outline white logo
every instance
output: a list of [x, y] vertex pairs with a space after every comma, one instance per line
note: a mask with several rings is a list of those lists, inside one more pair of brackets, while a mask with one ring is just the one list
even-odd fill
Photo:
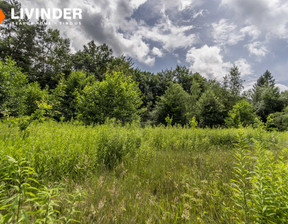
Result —
[[46, 9], [42, 8], [30, 8], [32, 9], [25, 8], [21, 8], [20, 11], [20, 15], [16, 15], [15, 10], [13, 7], [11, 10], [11, 18], [14, 19], [25, 19], [26, 17], [30, 20], [31, 19], [38, 19], [39, 17], [43, 20], [48, 20], [53, 19], [58, 20], [56, 19], [75, 20], [77, 19], [81, 20], [82, 18], [82, 9], [76, 8], [66, 8], [62, 9], [58, 8], [54, 8], [50, 9], [51, 8]]

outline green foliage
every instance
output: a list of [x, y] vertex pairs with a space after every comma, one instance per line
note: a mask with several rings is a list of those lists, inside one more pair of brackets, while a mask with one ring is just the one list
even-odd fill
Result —
[[30, 165], [27, 161], [23, 159], [19, 161], [9, 156], [1, 158], [0, 177], [1, 186], [0, 191], [0, 219], [1, 223], [54, 223], [64, 219], [67, 223], [72, 221], [76, 222], [78, 221], [73, 219], [78, 211], [72, 207], [76, 200], [80, 201], [84, 198], [79, 197], [80, 192], [69, 195], [74, 198], [73, 202], [69, 199], [65, 199], [72, 208], [70, 208], [70, 212], [61, 214], [62, 213], [56, 209], [59, 208], [59, 195], [62, 193], [60, 188], [49, 188], [40, 184], [37, 180], [38, 176], [34, 169], [30, 167]]
[[168, 70], [162, 71], [162, 74], [167, 77], [170, 77], [170, 81], [175, 81], [173, 82], [180, 84], [184, 91], [185, 91], [188, 93], [190, 93], [191, 86], [192, 84], [193, 76], [192, 74], [187, 67], [177, 65], [175, 69], [173, 70]]
[[259, 77], [255, 86], [253, 87], [260, 86], [258, 87], [271, 86], [275, 86], [275, 80], [272, 75], [270, 71], [266, 70], [264, 74], [260, 77]]
[[[0, 28], [0, 111], [3, 115], [0, 126], [0, 223], [287, 223], [288, 179], [287, 149], [278, 150], [287, 146], [287, 132], [279, 133], [273, 130], [287, 130], [287, 107], [287, 92], [280, 93], [269, 70], [258, 79], [251, 96], [251, 101], [257, 114], [264, 121], [269, 132], [265, 131], [263, 122], [254, 115], [251, 105], [244, 100], [239, 101], [242, 87], [239, 70], [236, 66], [232, 68], [223, 85], [216, 81], [207, 80], [197, 73], [191, 74], [188, 68], [179, 66], [155, 74], [134, 69], [130, 58], [112, 56], [112, 50], [105, 44], [97, 46], [93, 41], [73, 55], [70, 51], [70, 40], [61, 38], [59, 30], [48, 29], [42, 20], [36, 24], [14, 23], [10, 16], [12, 6], [19, 12], [20, 6], [16, 1], [0, 1], [0, 7], [7, 17]], [[148, 126], [140, 128], [138, 124], [140, 113], [146, 125], [152, 111], [153, 118], [159, 123], [167, 124], [170, 128]], [[203, 129], [195, 127], [215, 127], [223, 125], [227, 115], [226, 124], [232, 127], [253, 125], [256, 129], [250, 127], [241, 130], [239, 135], [237, 129]], [[144, 102], [141, 108], [141, 96]]]
[[196, 111], [197, 117], [199, 121], [199, 125], [202, 127], [207, 127], [205, 126], [211, 127], [223, 124], [224, 120], [225, 112], [225, 108], [221, 101], [219, 97], [215, 95], [214, 91], [210, 89], [205, 92], [204, 93], [201, 97], [197, 103], [196, 107]]
[[259, 90], [259, 100], [258, 100], [254, 103], [254, 107], [256, 111], [257, 115], [258, 115], [263, 119], [261, 120], [266, 121], [268, 115], [270, 114], [278, 111], [278, 112], [282, 110], [282, 105], [280, 100], [279, 99], [280, 96], [278, 88], [266, 87], [257, 88], [258, 92]]
[[208, 84], [207, 80], [197, 73], [194, 73], [192, 77], [192, 81], [190, 89], [190, 94], [188, 106], [189, 109], [188, 114], [188, 118], [190, 118], [196, 116], [197, 105], [196, 104], [197, 102], [203, 94], [208, 88], [209, 85]]
[[[146, 122], [150, 119], [150, 115], [151, 111], [155, 108], [156, 102], [158, 97], [164, 94], [166, 87], [162, 87], [162, 83], [160, 81], [159, 77], [149, 72], [143, 72], [136, 68], [133, 72], [133, 78], [138, 84], [139, 88], [141, 92], [141, 96], [143, 103], [141, 107], [141, 109], [146, 109], [146, 111], [142, 114], [141, 119], [142, 117], [142, 121]], [[164, 90], [162, 89], [165, 88]]]
[[[92, 41], [75, 53], [71, 52], [69, 39], [62, 38], [59, 30], [49, 29], [44, 21], [39, 19], [37, 23], [30, 23], [27, 18], [15, 21], [11, 16], [11, 8], [15, 9], [16, 13], [20, 13], [21, 3], [14, 1], [0, 1], [0, 7], [6, 16], [1, 27], [0, 54], [1, 65], [3, 71], [0, 78], [0, 112], [7, 111], [12, 116], [18, 117], [35, 113], [38, 102], [44, 102], [52, 106], [53, 113], [52, 117], [58, 121], [69, 121], [79, 118], [87, 124], [94, 123], [103, 123], [106, 118], [116, 118], [124, 122], [140, 119], [143, 126], [153, 124], [153, 122], [165, 124], [165, 119], [168, 115], [173, 117], [173, 124], [186, 125], [192, 117], [196, 117], [200, 127], [217, 127], [225, 125], [224, 119], [241, 98], [241, 92], [243, 88], [243, 83], [238, 67], [234, 65], [230, 70], [229, 74], [224, 78], [224, 83], [220, 83], [215, 80], [207, 80], [197, 73], [192, 74], [186, 66], [177, 66], [173, 69], [166, 69], [156, 74], [135, 69], [132, 59], [124, 56], [114, 57], [112, 50], [106, 43], [98, 46]], [[246, 94], [247, 99], [251, 100], [256, 113], [265, 123], [269, 114], [280, 112], [288, 105], [286, 93], [280, 93], [270, 72], [267, 70], [257, 81], [252, 90]], [[129, 75], [128, 83], [134, 79], [140, 90], [135, 99], [123, 104], [123, 99], [116, 102], [109, 96], [112, 90], [103, 91], [106, 74], [114, 73]], [[13, 73], [17, 72], [19, 77], [22, 70], [26, 77], [22, 79], [21, 83], [14, 77], [9, 81], [9, 76], [3, 76], [5, 70], [3, 65], [15, 67]], [[173, 92], [170, 87], [177, 84], [182, 88], [179, 93], [175, 93], [175, 97], [168, 96], [169, 91]], [[144, 104], [137, 102], [140, 94]], [[11, 58], [10, 62], [4, 63], [6, 57]], [[105, 97], [109, 98], [108, 103], [103, 102]], [[96, 99], [102, 94], [104, 98]], [[181, 99], [177, 104], [175, 99]], [[92, 104], [94, 108], [88, 109]], [[186, 103], [182, 102], [185, 97]], [[92, 94], [97, 93], [97, 97]], [[175, 105], [175, 109], [171, 108]]]
[[71, 71], [71, 66], [70, 40], [62, 38], [59, 30], [47, 29], [44, 21], [39, 20], [36, 25], [36, 34], [35, 39], [33, 42], [35, 46], [32, 52], [33, 54], [31, 58], [34, 62], [30, 72], [28, 72], [30, 81], [36, 81], [41, 84], [42, 89], [48, 85], [50, 88], [54, 89], [62, 78], [62, 74], [68, 75]]
[[159, 99], [156, 106], [155, 111], [153, 111], [153, 116], [156, 122], [159, 123], [167, 124], [166, 117], [168, 116], [172, 118], [173, 118], [173, 120], [172, 125], [177, 124], [185, 125], [186, 121], [187, 107], [187, 102], [189, 98], [189, 96], [183, 89], [179, 84], [175, 84], [171, 83], [170, 87], [166, 90], [165, 94], [161, 97]]
[[[4, 223], [28, 223], [28, 212], [25, 208], [29, 203], [29, 199], [36, 194], [38, 189], [32, 185], [39, 183], [34, 179], [36, 175], [34, 170], [28, 166], [26, 161], [17, 161], [11, 157], [8, 157], [6, 161], [2, 159], [3, 164], [1, 168], [1, 173], [2, 177], [1, 179], [5, 184], [4, 192], [8, 197], [1, 201], [0, 210], [4, 210], [3, 219]], [[11, 195], [7, 193], [11, 191]]]
[[0, 78], [1, 82], [0, 89], [0, 111], [8, 111], [10, 116], [14, 116], [18, 117], [23, 115], [27, 115], [29, 116], [35, 112], [38, 108], [39, 102], [45, 100], [49, 94], [47, 90], [42, 90], [37, 82], [28, 84], [27, 78], [16, 65], [17, 64], [8, 58], [4, 64], [1, 60], [0, 63]]
[[26, 72], [30, 73], [33, 62], [32, 58], [36, 59], [38, 55], [35, 55], [34, 46], [35, 48], [36, 25], [32, 25], [26, 24], [29, 22], [28, 19], [23, 19], [16, 20], [11, 18], [11, 8], [13, 8], [17, 14], [19, 13], [21, 6], [20, 2], [14, 1], [0, 1], [0, 7], [3, 11], [6, 17], [2, 24], [0, 28], [1, 37], [0, 44], [0, 59], [4, 61], [6, 57], [10, 57], [15, 60], [16, 64]]
[[98, 46], [96, 46], [95, 41], [90, 41], [87, 46], [85, 45], [83, 50], [82, 51], [78, 51], [72, 58], [74, 70], [82, 70], [89, 74], [93, 74], [97, 80], [103, 80], [106, 72], [110, 63], [112, 62], [113, 58], [112, 54], [112, 50], [105, 44]]
[[85, 72], [80, 71], [76, 71], [71, 73], [65, 80], [64, 76], [60, 81], [56, 88], [52, 92], [50, 98], [50, 102], [53, 107], [53, 110], [58, 113], [55, 113], [55, 117], [58, 121], [63, 116], [67, 120], [75, 119], [77, 111], [77, 98], [83, 91], [86, 86], [91, 84], [95, 82], [95, 78], [92, 76], [87, 76]]
[[190, 126], [193, 130], [194, 129], [197, 127], [198, 123], [196, 120], [196, 119], [195, 115], [191, 120], [190, 122]]
[[236, 179], [232, 180], [233, 198], [236, 207], [234, 212], [239, 214], [234, 218], [240, 223], [242, 219], [246, 223], [250, 223], [250, 215], [251, 213], [249, 201], [251, 196], [249, 190], [250, 185], [249, 180], [251, 177], [251, 173], [249, 170], [249, 163], [247, 162], [249, 159], [249, 153], [247, 141], [242, 130], [240, 130], [236, 147], [235, 157], [236, 161], [234, 169], [235, 173], [235, 178]]
[[76, 109], [77, 101], [77, 96], [82, 93], [82, 92], [86, 85], [93, 84], [91, 83], [95, 82], [95, 78], [92, 76], [87, 76], [84, 72], [80, 71], [76, 71], [78, 72], [73, 72], [69, 75], [67, 79], [64, 80], [65, 92], [65, 94], [61, 102], [61, 108], [59, 108], [59, 110], [64, 117], [68, 120], [69, 120], [76, 117], [77, 107]]
[[201, 74], [195, 73], [192, 77], [192, 81], [190, 89], [191, 97], [194, 104], [195, 104], [196, 101], [199, 100], [199, 99], [203, 93], [207, 90], [208, 86], [207, 80], [200, 75]]
[[123, 133], [119, 128], [115, 127], [116, 122], [107, 121], [107, 125], [103, 126], [99, 137], [97, 155], [97, 160], [99, 165], [103, 165], [109, 169], [115, 168], [118, 164], [122, 162], [125, 157], [130, 156], [134, 156], [139, 149], [141, 142], [140, 138], [136, 134], [132, 132], [128, 134]]
[[91, 85], [86, 86], [83, 91], [78, 97], [78, 105], [79, 119], [86, 124], [97, 123], [104, 123], [107, 118], [115, 118], [123, 122], [131, 122], [136, 120], [139, 118], [138, 113], [138, 109], [141, 105], [140, 92], [136, 84], [131, 77], [123, 74], [114, 72], [114, 73], [106, 75], [106, 79], [101, 82], [98, 81]]
[[[142, 121], [147, 122], [151, 117], [151, 112], [155, 109], [156, 103], [160, 97], [164, 95], [166, 90], [170, 87], [172, 83], [181, 85], [182, 89], [189, 94], [191, 91], [191, 85], [193, 85], [193, 79], [195, 83], [198, 79], [202, 89], [202, 82], [204, 79], [198, 74], [194, 74], [192, 75], [188, 68], [182, 66], [178, 66], [174, 69], [168, 69], [163, 71], [156, 74], [141, 71], [138, 69], [134, 69], [133, 76], [137, 83], [139, 83], [139, 87], [141, 91], [143, 103], [142, 107], [147, 110], [142, 114]], [[152, 115], [152, 119], [156, 117]]]
[[44, 101], [40, 102], [38, 102], [38, 107], [36, 111], [32, 114], [30, 119], [32, 120], [36, 120], [40, 122], [44, 122], [47, 118], [51, 118], [54, 117], [55, 112], [53, 111], [53, 107], [51, 105]]
[[228, 75], [224, 77], [224, 86], [229, 90], [233, 97], [239, 97], [242, 89], [244, 88], [242, 82], [243, 84], [243, 80], [241, 80], [241, 74], [238, 67], [234, 65], [230, 70], [229, 74]]
[[42, 90], [37, 82], [33, 83], [31, 83], [26, 86], [24, 91], [25, 93], [25, 99], [24, 103], [26, 107], [26, 112], [25, 114], [29, 116], [33, 114], [38, 108], [39, 102], [43, 101], [48, 98], [49, 93], [47, 89]]
[[170, 119], [169, 114], [165, 119], [165, 121], [168, 127], [171, 127], [172, 126], [173, 118], [172, 116]]
[[255, 150], [249, 151], [247, 142], [243, 138], [243, 134], [240, 134], [238, 147], [235, 154], [237, 161], [235, 164], [235, 178], [233, 181], [233, 201], [235, 205], [235, 212], [237, 212], [237, 223], [241, 223], [243, 221], [246, 223], [287, 223], [287, 199], [288, 195], [287, 188], [287, 161], [283, 158], [287, 157], [287, 149], [282, 150], [280, 157], [276, 159], [273, 153], [266, 149], [266, 140], [263, 141], [263, 136], [259, 136], [262, 138], [261, 142], [257, 140], [254, 141], [254, 146]]
[[[22, 179], [33, 187], [32, 193], [22, 197], [21, 208], [28, 216], [28, 223], [46, 222], [51, 223], [113, 223], [116, 219], [122, 223], [128, 223], [133, 220], [138, 223], [150, 222], [155, 223], [160, 222], [171, 223], [175, 222], [190, 223], [197, 219], [200, 223], [230, 223], [245, 222], [244, 212], [235, 202], [243, 205], [242, 201], [235, 198], [231, 185], [231, 179], [239, 181], [232, 169], [237, 160], [233, 158], [235, 144], [239, 142], [238, 129], [194, 129], [175, 125], [168, 128], [147, 126], [141, 129], [137, 124], [120, 125], [116, 120], [107, 121], [104, 125], [84, 126], [75, 121], [68, 123], [59, 123], [50, 120], [42, 123], [34, 122], [28, 126], [29, 134], [23, 139], [23, 131], [7, 122], [0, 124], [0, 200], [3, 202], [16, 194], [16, 190], [10, 190], [15, 184], [18, 177], [12, 173], [23, 172]], [[276, 158], [279, 158], [279, 149], [287, 145], [287, 133], [266, 132], [265, 130], [247, 128], [242, 130], [242, 142], [237, 148], [244, 146], [242, 162], [246, 164], [244, 173], [247, 168], [252, 179], [255, 166], [258, 147], [253, 142], [253, 138], [263, 143], [263, 147], [271, 149]], [[251, 190], [252, 183], [249, 178], [247, 185], [247, 203], [249, 210], [249, 220], [255, 221], [253, 214], [260, 214], [261, 209], [251, 207], [250, 198], [258, 193]], [[275, 192], [279, 192], [286, 190], [287, 176], [286, 171], [278, 172], [284, 175], [282, 183], [277, 179], [272, 185]], [[284, 214], [285, 202], [280, 202], [280, 193], [276, 193], [274, 206], [279, 214]], [[0, 212], [2, 220], [5, 215], [13, 213], [15, 220], [17, 213], [13, 212], [11, 207], [2, 209], [2, 202]], [[35, 170], [26, 177], [24, 174], [25, 166]], [[287, 169], [286, 161], [288, 154], [284, 153], [281, 160], [284, 161], [283, 169]], [[13, 157], [13, 164], [9, 161], [7, 156]], [[8, 167], [14, 167], [15, 172], [9, 171]], [[264, 189], [269, 189], [268, 181]], [[277, 169], [273, 166], [272, 173]], [[275, 223], [286, 223], [282, 215], [283, 222]], [[279, 163], [274, 158], [273, 163]], [[26, 186], [23, 180], [21, 185]], [[37, 183], [28, 178], [35, 179]]]
[[71, 70], [70, 40], [61, 37], [59, 30], [48, 29], [45, 21], [39, 19], [37, 23], [31, 23], [27, 18], [16, 20], [11, 18], [11, 8], [14, 8], [15, 12], [19, 13], [21, 6], [17, 1], [1, 1], [1, 4], [5, 12], [6, 18], [3, 22], [4, 25], [0, 27], [1, 36], [0, 47], [0, 59], [3, 60], [7, 57], [10, 57], [14, 60], [18, 67], [22, 68], [27, 75], [29, 82], [38, 82], [43, 89], [47, 85], [51, 88], [55, 88], [55, 87], [61, 78], [61, 73], [69, 74]]
[[269, 71], [266, 71], [257, 81], [253, 88], [252, 100], [253, 104], [255, 110], [257, 115], [261, 117], [262, 121], [266, 122], [268, 115], [272, 113], [279, 112], [283, 109], [283, 104], [281, 101], [279, 88], [275, 86], [275, 81]]
[[25, 114], [26, 105], [25, 104], [25, 85], [27, 85], [27, 78], [16, 65], [11, 59], [7, 59], [6, 62], [0, 61], [0, 110], [1, 112], [5, 110], [9, 111], [11, 116], [19, 116]]
[[288, 106], [288, 90], [286, 91], [281, 93], [280, 98], [281, 101], [284, 107], [284, 108]]
[[287, 107], [282, 111], [284, 112], [279, 112], [270, 114], [267, 119], [266, 126], [267, 130], [271, 130], [275, 129], [279, 131], [288, 131], [288, 107]]
[[256, 115], [255, 115], [253, 110], [253, 106], [245, 100], [243, 99], [236, 104], [230, 112], [229, 110], [228, 116], [225, 120], [226, 125], [229, 127], [233, 127], [237, 128], [241, 126], [247, 127], [246, 126], [252, 125], [255, 123]]

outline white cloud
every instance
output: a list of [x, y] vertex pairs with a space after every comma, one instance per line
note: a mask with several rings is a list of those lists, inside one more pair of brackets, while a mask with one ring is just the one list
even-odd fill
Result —
[[259, 38], [261, 34], [261, 32], [256, 26], [252, 25], [244, 26], [244, 27], [240, 29], [238, 25], [237, 26], [234, 22], [227, 20], [229, 19], [222, 19], [217, 23], [212, 23], [212, 27], [213, 29], [212, 33], [214, 40], [217, 44], [224, 45], [232, 46], [237, 44], [241, 41], [244, 41], [246, 36], [251, 38], [249, 39], [253, 41]]
[[283, 91], [287, 91], [288, 90], [288, 86], [281, 84], [276, 84], [275, 86], [279, 88], [281, 92]]
[[229, 71], [234, 64], [238, 67], [241, 74], [243, 76], [251, 75], [253, 73], [253, 69], [246, 59], [242, 58], [239, 59], [232, 64], [230, 61], [226, 62], [223, 60], [223, 56], [221, 54], [221, 49], [217, 46], [210, 46], [205, 45], [202, 47], [197, 49], [193, 47], [188, 52], [186, 56], [186, 61], [191, 65], [190, 70], [194, 72], [198, 72], [202, 75], [209, 79], [215, 79], [221, 81], [223, 78]]
[[190, 6], [193, 1], [187, 0], [180, 0], [180, 10], [184, 10], [186, 8]]
[[[194, 26], [190, 25], [179, 25], [167, 15], [165, 9], [173, 9], [178, 10], [179, 5], [184, 4], [185, 8], [199, 3], [199, 1], [191, 0], [178, 1], [172, 0], [164, 1], [160, 1], [158, 7], [162, 8], [162, 12], [159, 11], [160, 18], [154, 26], [150, 26], [143, 21], [135, 19], [131, 17], [138, 7], [147, 2], [147, 0], [131, 0], [127, 2], [123, 0], [100, 0], [94, 4], [101, 8], [101, 12], [97, 13], [89, 8], [93, 7], [87, 7], [87, 12], [91, 18], [89, 18], [90, 25], [89, 28], [85, 27], [87, 32], [89, 32], [92, 38], [100, 43], [104, 42], [111, 46], [113, 50], [116, 54], [123, 54], [135, 58], [140, 62], [148, 65], [153, 66], [155, 62], [155, 56], [159, 57], [163, 57], [163, 49], [172, 53], [175, 49], [190, 47], [198, 40], [195, 34], [190, 34]], [[158, 50], [150, 45], [151, 41], [159, 42], [160, 46]], [[87, 37], [83, 31], [80, 35]], [[78, 2], [75, 0], [71, 0], [70, 3], [72, 6], [72, 2]]]
[[284, 38], [284, 39], [288, 38], [288, 16], [287, 18], [288, 10], [288, 5], [287, 1], [281, 0], [225, 0], [221, 0], [221, 5], [226, 7], [230, 10], [233, 10], [238, 23], [246, 24], [255, 26], [262, 32], [269, 33], [279, 38]]
[[199, 73], [207, 78], [212, 79], [222, 80], [222, 79], [227, 73], [231, 67], [233, 65], [229, 62], [224, 62], [221, 54], [221, 50], [220, 48], [216, 46], [212, 46], [210, 47], [206, 45], [202, 47], [197, 49], [193, 47], [188, 52], [186, 56], [186, 60], [190, 65], [191, 63], [190, 70], [194, 72], [199, 72]]
[[139, 6], [143, 4], [148, 0], [130, 0], [130, 4], [132, 5], [133, 9], [135, 9], [139, 8]]
[[193, 15], [193, 19], [196, 19], [198, 17], [202, 17], [205, 15], [203, 14], [209, 11], [202, 9], [201, 10], [197, 12], [197, 13]]
[[249, 80], [251, 81], [247, 80], [249, 81], [244, 83], [244, 87], [243, 91], [245, 92], [253, 89], [254, 84], [255, 86], [256, 81]]
[[162, 11], [170, 10], [183, 11], [183, 10], [195, 8], [196, 6], [200, 6], [203, 2], [203, 0], [155, 0], [159, 5], [159, 2], [162, 6]]
[[[136, 22], [135, 18], [128, 20], [126, 18], [132, 15], [133, 11], [127, 6], [123, 9], [119, 9], [121, 0], [118, 0], [110, 4], [111, 6], [107, 13], [101, 13], [102, 17], [104, 17], [105, 21], [103, 25], [106, 32], [110, 32], [112, 45], [108, 42], [112, 47], [116, 44], [119, 49], [119, 52], [124, 52], [129, 56], [135, 58], [140, 62], [144, 63], [150, 66], [153, 66], [155, 62], [155, 56], [159, 57], [163, 57], [163, 50], [171, 52], [177, 49], [190, 47], [197, 42], [197, 38], [195, 34], [188, 34], [195, 27], [191, 25], [179, 25], [174, 23], [165, 12], [160, 13], [161, 19], [153, 26], [148, 26], [145, 22], [141, 21]], [[162, 1], [163, 8], [172, 7], [176, 1]], [[150, 48], [150, 41], [154, 41], [159, 43], [161, 47], [160, 48]], [[134, 2], [138, 7], [147, 1], [139, 0]], [[119, 10], [124, 12], [119, 14]], [[190, 2], [192, 5], [193, 1]]]
[[[194, 6], [200, 5], [202, 4], [202, 0], [179, 0], [179, 10], [185, 10], [187, 8], [196, 7]], [[175, 2], [177, 2], [176, 0]]]
[[213, 30], [213, 35], [215, 42], [221, 45], [235, 45], [239, 42], [243, 40], [245, 36], [243, 33], [238, 31], [237, 26], [233, 23], [225, 19], [221, 19], [218, 23], [214, 23], [212, 24]]
[[262, 57], [266, 56], [266, 55], [268, 51], [266, 47], [261, 44], [263, 43], [259, 42], [252, 42], [254, 43], [249, 43], [247, 46], [248, 49], [251, 55], [256, 55], [254, 56]]
[[163, 57], [163, 53], [159, 48], [155, 47], [152, 49], [153, 56], [154, 55], [158, 57]]
[[145, 61], [144, 62], [145, 64], [151, 67], [154, 66], [155, 62], [155, 58], [153, 57], [147, 57]]
[[[72, 46], [75, 49], [79, 49], [90, 40], [95, 40], [97, 44], [107, 43], [113, 50], [116, 55], [124, 54], [133, 58], [142, 63], [153, 66], [155, 62], [155, 56], [159, 57], [163, 57], [163, 49], [172, 51], [178, 48], [188, 47], [195, 43], [195, 36], [185, 33], [191, 30], [194, 26], [181, 26], [173, 23], [165, 13], [158, 15], [162, 17], [155, 26], [151, 27], [141, 20], [136, 21], [132, 16], [136, 9], [147, 2], [147, 0], [99, 0], [96, 2], [92, 0], [86, 0], [83, 2], [76, 0], [71, 0], [66, 2], [58, 0], [47, 2], [40, 0], [33, 2], [27, 0], [23, 0], [25, 7], [56, 7], [60, 8], [65, 7], [78, 7], [82, 9], [84, 14], [83, 17], [82, 26], [75, 27], [71, 26], [53, 26], [58, 29], [67, 37], [71, 38]], [[150, 46], [150, 41], [157, 41], [162, 45], [158, 51]], [[172, 0], [168, 1], [163, 1], [162, 4], [167, 8], [171, 8], [176, 1]], [[181, 2], [176, 3], [177, 8]], [[187, 6], [185, 1], [185, 7]]]
[[238, 66], [239, 70], [240, 71], [242, 76], [249, 75], [250, 75], [254, 72], [253, 71], [251, 66], [246, 59], [242, 58], [241, 58], [235, 62], [235, 65]]
[[120, 33], [116, 34], [118, 40], [121, 44], [122, 51], [125, 52], [129, 52], [129, 56], [130, 56], [137, 59], [137, 60], [150, 66], [153, 66], [155, 62], [155, 58], [150, 56], [149, 57], [150, 49], [150, 48], [148, 44], [143, 41], [141, 36], [136, 34], [132, 36], [129, 38], [124, 38], [123, 34], [118, 34]]
[[172, 51], [179, 48], [183, 48], [190, 47], [194, 44], [196, 43], [197, 39], [196, 35], [194, 34], [187, 35], [186, 32], [191, 30], [194, 28], [192, 25], [186, 26], [180, 26], [173, 24], [173, 22], [166, 16], [165, 16], [160, 23], [154, 26], [155, 27], [140, 26], [138, 31], [135, 31], [144, 37], [145, 38], [158, 42], [162, 44], [164, 49], [168, 51]]
[[241, 29], [240, 30], [241, 33], [246, 36], [246, 35], [251, 37], [253, 41], [254, 40], [255, 40], [259, 38], [261, 34], [261, 32], [257, 27], [253, 25], [248, 25], [250, 26], [246, 26]]

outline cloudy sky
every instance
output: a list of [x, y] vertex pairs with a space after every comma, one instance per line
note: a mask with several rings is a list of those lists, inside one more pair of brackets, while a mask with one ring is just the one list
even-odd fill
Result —
[[284, 0], [69, 0], [65, 1], [57, 0], [46, 1], [42, 0], [20, 0], [22, 7], [63, 8], [81, 8], [83, 12], [82, 26], [59, 26], [53, 27], [60, 29], [63, 36], [69, 37], [72, 41], [72, 46], [75, 50], [80, 49], [88, 42], [93, 39], [97, 44], [107, 43], [113, 50], [115, 55], [123, 54], [133, 58], [134, 64], [141, 69], [156, 72], [169, 68], [175, 68], [176, 64], [188, 66], [192, 72], [197, 72], [206, 77], [221, 80], [234, 63], [239, 67], [247, 88], [261, 75], [269, 69], [282, 90], [288, 89], [288, 2]]

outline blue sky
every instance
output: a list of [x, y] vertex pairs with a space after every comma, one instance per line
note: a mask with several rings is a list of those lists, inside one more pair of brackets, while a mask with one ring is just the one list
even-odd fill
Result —
[[51, 8], [77, 7], [83, 10], [82, 26], [53, 26], [61, 30], [62, 35], [68, 37], [72, 40], [72, 47], [76, 50], [81, 49], [83, 45], [92, 40], [99, 44], [106, 43], [111, 47], [116, 55], [123, 54], [132, 58], [135, 65], [144, 70], [155, 72], [168, 68], [175, 68], [177, 64], [189, 67], [192, 72], [198, 72], [205, 77], [222, 80], [224, 75], [228, 73], [229, 69], [235, 64], [240, 68], [246, 89], [252, 86], [259, 76], [269, 69], [274, 77], [281, 90], [288, 90], [288, 2], [284, 0], [69, 0], [65, 1], [57, 0], [52, 1], [36, 0], [21, 0], [22, 6], [30, 8], [34, 7]]

